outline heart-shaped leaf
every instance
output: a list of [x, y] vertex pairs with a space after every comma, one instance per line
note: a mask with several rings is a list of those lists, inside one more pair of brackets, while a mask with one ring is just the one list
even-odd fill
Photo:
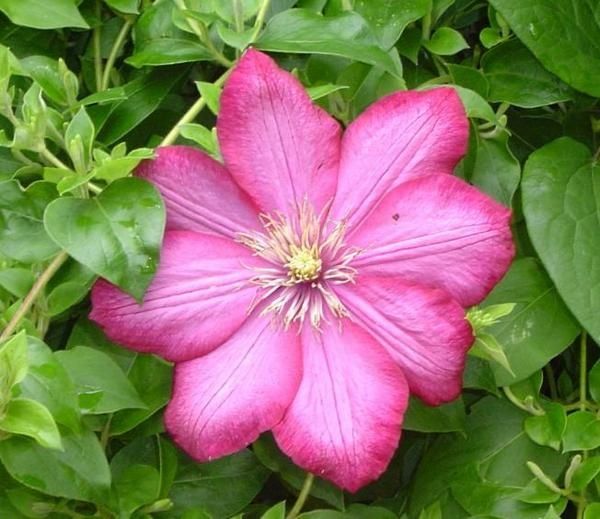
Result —
[[593, 163], [591, 154], [587, 147], [569, 138], [560, 138], [543, 147], [531, 155], [525, 166], [522, 187], [524, 212], [529, 233], [534, 246], [562, 298], [578, 320], [596, 339], [600, 340], [600, 264], [596, 261], [600, 254], [600, 168]]
[[136, 178], [127, 178], [116, 181], [106, 188], [98, 197], [91, 199], [61, 198], [49, 204], [44, 216], [44, 224], [50, 237], [79, 262], [140, 300], [155, 273], [165, 222], [163, 203], [157, 191], [151, 184]]

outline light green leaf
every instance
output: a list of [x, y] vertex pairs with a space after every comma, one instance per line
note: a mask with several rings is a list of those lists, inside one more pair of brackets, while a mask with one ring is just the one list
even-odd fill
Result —
[[59, 431], [55, 422], [48, 409], [41, 404], [33, 400], [17, 398], [10, 401], [3, 412], [0, 416], [0, 430], [11, 434], [27, 436], [33, 438], [40, 446], [52, 449], [62, 449], [62, 445]]
[[325, 17], [304, 9], [291, 9], [274, 16], [269, 22], [262, 35], [256, 43], [257, 47], [264, 50], [278, 52], [324, 54], [345, 57], [362, 62], [380, 66], [393, 75], [400, 75], [398, 67], [392, 58], [380, 46], [363, 18], [354, 12], [347, 12], [331, 17]]
[[41, 29], [54, 29], [66, 27], [74, 27], [88, 29], [88, 25], [79, 12], [76, 6], [75, 0], [0, 0], [0, 11], [3, 11], [14, 24]]
[[92, 414], [100, 414], [109, 413], [128, 408], [145, 408], [145, 404], [118, 365], [107, 355], [97, 350], [82, 346], [78, 346], [69, 350], [58, 351], [55, 355], [68, 372], [77, 387], [80, 405], [83, 411]]
[[423, 44], [429, 51], [435, 54], [444, 56], [449, 55], [453, 55], [469, 47], [461, 33], [449, 27], [440, 27], [435, 31], [430, 40], [423, 41]]
[[600, 419], [592, 413], [585, 411], [577, 411], [568, 415], [566, 428], [564, 434], [563, 440], [565, 452], [584, 450], [591, 450], [600, 447]]

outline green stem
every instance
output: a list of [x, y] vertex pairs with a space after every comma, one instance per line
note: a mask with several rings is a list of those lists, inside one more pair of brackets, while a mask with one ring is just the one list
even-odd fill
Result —
[[64, 169], [69, 170], [70, 168], [47, 149], [45, 149], [39, 153], [52, 164], [57, 167], [60, 168]]
[[100, 0], [96, 0], [96, 15], [100, 23], [99, 25], [94, 28], [93, 35], [94, 63], [95, 73], [96, 91], [100, 91], [102, 82], [102, 75], [103, 77], [102, 68], [101, 43], [102, 12]]
[[119, 33], [112, 47], [105, 67], [100, 89], [102, 91], [108, 88], [110, 81], [110, 75], [118, 55], [121, 50], [129, 31], [133, 24], [131, 20], [126, 20]]
[[250, 42], [251, 43], [255, 42], [260, 32], [265, 19], [266, 13], [270, 4], [270, 0], [263, 0], [255, 20], [252, 36]]
[[21, 320], [28, 312], [37, 298], [48, 282], [68, 258], [67, 252], [61, 252], [55, 257], [41, 274], [35, 282], [18, 309], [13, 316], [0, 336], [0, 341], [8, 338], [15, 331]]
[[579, 386], [579, 404], [580, 410], [584, 411], [587, 406], [587, 332], [583, 331], [580, 338], [580, 363]]
[[[217, 62], [226, 67], [231, 67], [233, 63], [226, 57], [214, 46], [207, 29], [204, 24], [192, 18], [185, 18], [189, 26], [211, 53]], [[175, 0], [176, 5], [182, 10], [187, 10], [184, 0]]]
[[431, 12], [427, 13], [422, 20], [422, 36], [423, 40], [429, 40], [431, 31], [431, 27], [432, 19]]
[[[202, 110], [206, 105], [206, 100], [201, 96], [187, 111], [177, 123], [173, 127], [165, 137], [159, 146], [166, 146], [174, 143], [179, 135], [181, 126], [188, 123], [192, 122], [194, 119]], [[223, 84], [228, 76], [230, 71], [228, 69], [224, 74], [217, 79], [214, 84], [218, 86]]]
[[293, 507], [289, 513], [286, 519], [295, 519], [300, 513], [310, 492], [314, 479], [313, 474], [307, 472], [307, 474], [300, 492], [296, 501]]
[[547, 364], [544, 368], [545, 373], [552, 400], [558, 400], [558, 391], [556, 382], [553, 368], [552, 368], [551, 364]]

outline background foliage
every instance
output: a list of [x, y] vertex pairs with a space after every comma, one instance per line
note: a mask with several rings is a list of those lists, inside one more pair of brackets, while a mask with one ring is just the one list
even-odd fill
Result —
[[600, 518], [600, 276], [600, 171], [598, 161], [600, 74], [600, 2], [596, 0], [131, 0], [0, 0], [0, 323], [4, 329], [0, 354], [0, 518], [173, 518], [196, 519], [236, 517], [279, 519], [299, 515], [292, 507], [305, 475], [280, 453], [268, 434], [244, 452], [207, 464], [191, 463], [162, 433], [161, 410], [169, 398], [172, 367], [155, 357], [136, 354], [110, 343], [88, 319], [88, 291], [97, 276], [103, 276], [140, 300], [155, 271], [164, 221], [163, 205], [155, 189], [129, 173], [159, 145], [178, 141], [197, 146], [219, 158], [213, 127], [222, 83], [241, 51], [250, 44], [267, 51], [300, 78], [316, 101], [345, 124], [388, 91], [452, 84], [465, 104], [472, 128], [469, 151], [457, 173], [512, 209], [518, 257], [506, 277], [470, 317], [478, 336], [465, 373], [463, 398], [435, 409], [412, 400], [400, 449], [382, 480], [351, 496], [317, 479], [300, 515], [307, 519], [554, 519], [558, 517]]

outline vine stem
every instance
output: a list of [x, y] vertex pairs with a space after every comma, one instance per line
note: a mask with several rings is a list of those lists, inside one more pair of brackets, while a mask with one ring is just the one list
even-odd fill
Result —
[[[188, 123], [192, 122], [194, 119], [202, 110], [206, 105], [206, 101], [204, 97], [200, 97], [187, 111], [177, 123], [173, 127], [161, 142], [159, 146], [166, 146], [174, 143], [179, 135], [181, 126]], [[223, 84], [227, 78], [230, 72], [230, 68], [226, 72], [215, 81], [214, 85], [219, 86]]]
[[100, 23], [97, 27], [94, 28], [93, 35], [94, 61], [95, 73], [96, 91], [100, 91], [101, 87], [103, 74], [102, 70], [101, 47], [101, 40], [102, 12], [100, 0], [96, 0], [96, 15]]
[[112, 47], [104, 69], [104, 72], [99, 90], [103, 91], [108, 88], [110, 80], [110, 74], [113, 68], [115, 62], [129, 31], [132, 26], [133, 22], [126, 19], [124, 24], [121, 28], [115, 41]]
[[583, 330], [580, 340], [580, 363], [579, 386], [579, 406], [580, 410], [585, 411], [587, 407], [587, 332]]
[[63, 251], [54, 258], [42, 273], [35, 282], [18, 309], [10, 320], [0, 336], [0, 340], [4, 340], [11, 336], [17, 327], [22, 318], [24, 317], [48, 282], [68, 258], [68, 254]]
[[64, 169], [69, 170], [70, 168], [47, 149], [45, 149], [40, 152], [41, 155], [56, 167]]
[[252, 36], [250, 42], [254, 42], [257, 38], [259, 34], [265, 19], [266, 13], [270, 4], [270, 0], [263, 0], [262, 4], [258, 12], [254, 25]]
[[298, 516], [302, 509], [309, 494], [313, 484], [314, 478], [313, 474], [307, 472], [307, 474], [300, 492], [296, 501], [293, 507], [285, 519], [294, 519]]

